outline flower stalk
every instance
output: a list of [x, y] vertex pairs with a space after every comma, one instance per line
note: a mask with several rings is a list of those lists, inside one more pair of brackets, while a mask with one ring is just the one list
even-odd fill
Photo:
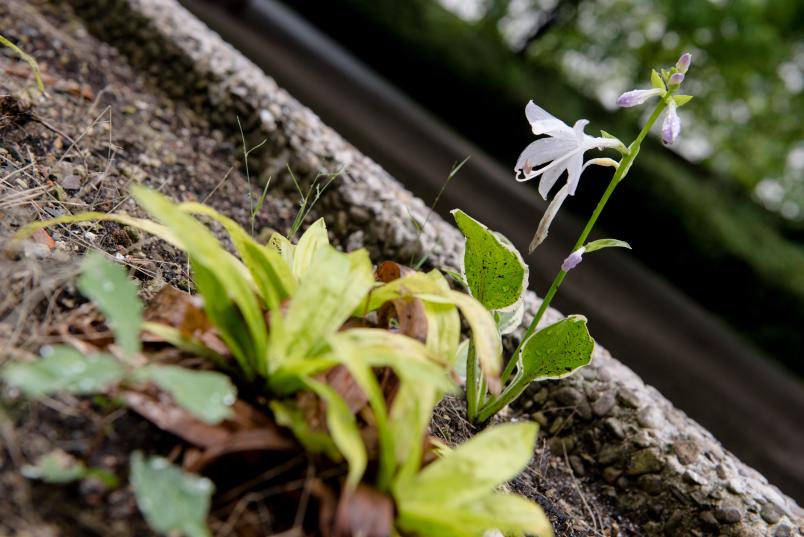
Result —
[[[609, 184], [572, 249], [573, 253], [584, 246], [606, 204], [617, 186], [626, 176], [639, 152], [641, 144], [668, 104], [668, 100], [673, 98], [670, 91], [659, 101], [656, 107], [641, 131], [622, 157]], [[562, 269], [556, 275], [537, 312], [513, 354], [501, 376], [501, 381], [504, 385], [512, 374], [517, 363], [516, 357], [521, 350], [523, 342], [533, 334], [555, 295], [568, 273]], [[502, 408], [509, 402], [491, 400], [487, 406], [481, 409], [478, 416], [481, 422], [486, 417], [493, 415], [496, 410], [489, 412], [492, 406]]]

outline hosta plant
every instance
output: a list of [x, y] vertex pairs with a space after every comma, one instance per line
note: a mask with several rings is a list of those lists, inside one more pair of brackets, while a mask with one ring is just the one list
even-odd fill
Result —
[[[499, 386], [489, 385], [480, 373], [482, 369], [476, 346], [471, 342], [463, 343], [460, 353], [466, 357], [466, 396], [470, 421], [484, 422], [518, 397], [533, 380], [563, 377], [590, 362], [594, 343], [587, 330], [585, 317], [573, 315], [538, 331], [539, 324], [567, 274], [581, 262], [584, 254], [611, 247], [631, 248], [626, 242], [614, 239], [589, 240], [589, 236], [613, 191], [625, 178], [639, 152], [640, 146], [658, 119], [662, 116], [661, 139], [667, 145], [673, 144], [679, 136], [681, 123], [677, 110], [693, 98], [678, 93], [691, 63], [691, 56], [685, 53], [672, 68], [651, 72], [651, 89], [632, 90], [621, 95], [617, 102], [620, 107], [638, 106], [653, 98], [659, 99], [652, 113], [634, 141], [629, 146], [602, 130], [599, 138], [584, 133], [588, 120], [580, 119], [571, 127], [531, 101], [526, 105], [525, 114], [534, 134], [540, 137], [525, 148], [515, 166], [516, 179], [521, 182], [539, 178], [538, 191], [546, 199], [561, 178], [566, 175], [566, 181], [556, 192], [544, 213], [529, 248], [530, 254], [547, 238], [549, 227], [566, 198], [575, 194], [584, 170], [591, 165], [607, 166], [615, 169], [609, 184], [551, 285], [501, 375]], [[490, 230], [458, 209], [452, 215], [466, 238], [461, 279], [471, 294], [494, 315], [500, 337], [519, 328], [522, 320], [522, 298], [528, 282], [528, 271], [522, 257], [505, 237]], [[619, 155], [619, 161], [607, 157], [584, 160], [585, 153], [591, 150], [606, 150]]]

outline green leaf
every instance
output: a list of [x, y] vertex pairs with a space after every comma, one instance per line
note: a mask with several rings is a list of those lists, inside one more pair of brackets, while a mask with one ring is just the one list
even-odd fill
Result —
[[143, 320], [143, 306], [137, 295], [137, 285], [128, 278], [126, 270], [121, 266], [109, 260], [99, 252], [92, 252], [84, 258], [81, 268], [81, 274], [77, 284], [82, 294], [91, 299], [103, 314], [108, 325], [114, 333], [116, 342], [129, 358], [141, 350], [140, 333]]
[[0, 375], [5, 382], [20, 389], [27, 396], [35, 398], [59, 392], [86, 394], [100, 392], [120, 381], [124, 374], [124, 369], [118, 361], [110, 356], [101, 354], [86, 356], [71, 347], [58, 346], [51, 348], [47, 347], [43, 349], [43, 358], [29, 363], [13, 363], [3, 368]]
[[337, 332], [371, 288], [374, 282], [372, 265], [365, 249], [346, 254], [339, 252], [330, 246], [324, 244], [307, 272], [291, 302], [280, 329], [272, 325], [271, 336], [271, 353], [276, 359], [275, 367], [280, 367], [296, 360], [303, 360], [315, 355], [325, 348], [327, 338]]
[[21, 468], [21, 472], [23, 476], [29, 479], [38, 479], [50, 483], [58, 484], [67, 483], [83, 479], [87, 473], [87, 467], [80, 461], [71, 455], [59, 449], [57, 449], [39, 458], [35, 465], [26, 465]]
[[23, 466], [20, 471], [24, 477], [31, 479], [38, 479], [48, 483], [61, 484], [89, 478], [95, 478], [108, 488], [116, 487], [118, 483], [117, 476], [102, 468], [88, 468], [85, 464], [66, 452], [57, 449], [38, 459], [37, 464]]
[[301, 281], [308, 271], [322, 247], [330, 245], [327, 232], [326, 226], [323, 218], [319, 218], [306, 230], [299, 240], [295, 248], [292, 267], [293, 274], [297, 280]]
[[[451, 366], [455, 366], [457, 349], [460, 339], [460, 319], [456, 305], [422, 301], [427, 321], [427, 328], [426, 347], [444, 363]], [[445, 292], [450, 290], [449, 284], [442, 274], [435, 269], [428, 273], [427, 277], [431, 279]]]
[[349, 465], [349, 470], [346, 482], [347, 488], [353, 489], [360, 481], [365, 471], [367, 463], [367, 456], [357, 424], [356, 418], [340, 395], [327, 385], [312, 379], [306, 379], [307, 386], [319, 396], [327, 404], [327, 424], [333, 440]]
[[600, 239], [587, 243], [585, 246], [585, 252], [587, 253], [606, 248], [615, 247], [619, 247], [624, 248], [631, 249], [631, 247], [627, 242], [615, 239]]
[[652, 87], [657, 89], [666, 90], [666, 87], [664, 83], [660, 74], [654, 69], [651, 73], [651, 81]]
[[586, 317], [578, 315], [572, 315], [533, 334], [524, 342], [518, 359], [525, 382], [529, 383], [534, 380], [562, 378], [569, 375], [579, 368], [590, 363], [594, 346], [594, 341], [588, 333]]
[[214, 491], [214, 486], [209, 479], [184, 472], [162, 457], [151, 457], [146, 460], [140, 452], [133, 452], [131, 459], [131, 473], [130, 478], [139, 508], [151, 528], [155, 531], [166, 535], [175, 533], [189, 537], [211, 537], [205, 522], [210, 504], [210, 499]]
[[693, 96], [687, 95], [680, 94], [676, 95], [673, 95], [673, 98], [676, 103], [678, 107], [680, 107], [686, 104], [693, 99]]
[[512, 479], [526, 467], [532, 456], [538, 427], [535, 423], [522, 422], [504, 424], [488, 428], [442, 458], [430, 464], [412, 479], [393, 490], [401, 512], [436, 505], [446, 508], [464, 505], [483, 498], [489, 494], [498, 486]]
[[471, 294], [489, 310], [503, 309], [513, 305], [517, 302], [527, 287], [528, 277], [528, 269], [521, 256], [508, 240], [484, 226], [457, 208], [451, 212], [459, 228], [466, 238], [466, 244], [463, 269]]
[[396, 459], [396, 464], [399, 468], [396, 478], [398, 483], [412, 478], [419, 469], [422, 463], [423, 437], [427, 432], [435, 406], [444, 394], [431, 385], [403, 380], [394, 398], [390, 413], [390, 431], [393, 436]]
[[221, 373], [210, 371], [198, 371], [176, 366], [161, 366], [153, 365], [146, 368], [144, 372], [145, 378], [152, 381], [171, 395], [177, 404], [205, 423], [216, 424], [223, 420], [233, 416], [232, 406], [236, 400], [237, 392], [229, 377]]

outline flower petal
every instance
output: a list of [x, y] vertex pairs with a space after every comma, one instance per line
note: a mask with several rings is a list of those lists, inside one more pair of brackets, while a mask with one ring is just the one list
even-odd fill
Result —
[[585, 127], [589, 124], [589, 120], [584, 119], [580, 119], [573, 124], [573, 129], [578, 145], [582, 145], [584, 141], [584, 137], [586, 136], [584, 132]]
[[548, 112], [531, 101], [529, 101], [525, 108], [526, 117], [531, 125], [534, 135], [548, 134], [554, 136], [565, 137], [571, 133], [571, 129], [567, 124], [550, 114]]
[[543, 199], [546, 199], [550, 191], [556, 183], [561, 175], [566, 169], [565, 158], [564, 161], [557, 163], [559, 164], [548, 169], [546, 168], [539, 183], [538, 190]]
[[569, 195], [574, 195], [578, 185], [581, 176], [583, 163], [583, 152], [580, 151], [570, 159], [567, 165], [568, 178], [567, 183], [569, 186]]
[[557, 213], [567, 196], [569, 191], [569, 185], [565, 184], [557, 193], [546, 209], [532, 240], [529, 246], [528, 253], [532, 253], [548, 236], [549, 228]]
[[556, 138], [549, 137], [535, 140], [525, 148], [518, 159], [515, 167], [515, 171], [524, 170], [527, 175], [529, 169], [540, 165], [557, 158], [574, 150], [577, 146], [573, 142], [562, 138]]

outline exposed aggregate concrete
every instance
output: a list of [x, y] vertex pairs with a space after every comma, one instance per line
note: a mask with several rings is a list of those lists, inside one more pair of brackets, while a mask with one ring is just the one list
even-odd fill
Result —
[[[403, 260], [430, 251], [430, 265], [457, 267], [461, 253], [461, 236], [456, 229], [434, 214], [421, 234], [412, 226], [411, 217], [423, 222], [429, 209], [382, 169], [321, 122], [316, 115], [278, 87], [276, 83], [172, 0], [68, 0], [95, 31], [125, 52], [135, 64], [147, 69], [169, 95], [188, 101], [226, 133], [236, 135], [236, 115], [253, 143], [268, 138], [267, 146], [254, 157], [253, 166], [263, 177], [274, 176], [286, 190], [292, 188], [285, 171], [288, 166], [307, 183], [318, 173], [343, 170], [313, 212], [326, 217], [336, 240], [349, 249], [366, 246], [373, 257]], [[801, 507], [722, 447], [715, 438], [597, 344], [593, 363], [573, 377], [534, 385], [521, 408], [541, 424], [554, 452], [565, 453], [576, 475], [597, 477], [604, 492], [612, 496], [622, 511], [636, 517], [646, 535], [712, 535], [784, 537], [801, 535], [804, 517]], [[540, 300], [532, 293], [528, 293], [526, 321], [530, 319]], [[550, 309], [543, 323], [555, 322], [562, 314]]]

